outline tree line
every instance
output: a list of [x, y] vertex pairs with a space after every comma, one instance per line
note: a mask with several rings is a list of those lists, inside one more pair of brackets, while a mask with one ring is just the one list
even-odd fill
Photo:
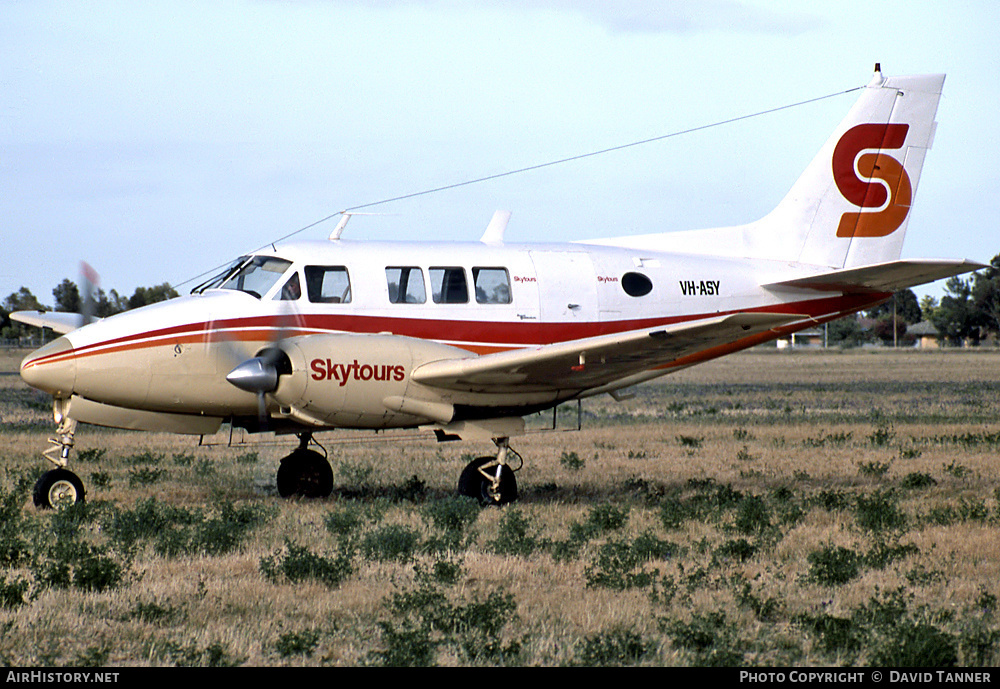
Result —
[[996, 342], [1000, 337], [1000, 253], [992, 259], [988, 267], [967, 277], [955, 276], [946, 281], [944, 296], [939, 300], [928, 295], [919, 300], [911, 290], [905, 289], [895, 293], [892, 299], [858, 317], [849, 316], [829, 324], [827, 342], [844, 346], [856, 346], [867, 343], [899, 344], [912, 344], [914, 337], [908, 330], [922, 320], [931, 323], [937, 331], [937, 339], [941, 344], [953, 346], [976, 345], [991, 337]]
[[[52, 290], [54, 305], [50, 306], [42, 303], [27, 287], [22, 286], [19, 290], [8, 295], [0, 305], [0, 339], [14, 339], [36, 336], [39, 329], [10, 320], [9, 315], [16, 311], [52, 311], [74, 313], [82, 313], [85, 299], [76, 283], [67, 278]], [[149, 287], [137, 287], [130, 297], [123, 296], [113, 289], [106, 293], [102, 288], [95, 287], [91, 296], [93, 301], [92, 316], [99, 318], [104, 318], [126, 311], [179, 296], [178, 292], [166, 283]]]

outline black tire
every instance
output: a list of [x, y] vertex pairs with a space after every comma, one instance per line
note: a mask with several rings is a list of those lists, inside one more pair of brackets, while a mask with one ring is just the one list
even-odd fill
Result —
[[458, 488], [459, 494], [477, 499], [482, 506], [500, 506], [512, 503], [517, 500], [518, 494], [516, 480], [513, 470], [507, 465], [502, 466], [499, 488], [495, 493], [492, 489], [492, 482], [481, 474], [479, 469], [485, 465], [496, 462], [496, 458], [491, 456], [483, 456], [469, 463], [462, 472], [459, 479]]
[[296, 497], [315, 498], [329, 497], [333, 488], [333, 473], [329, 462], [320, 453], [310, 450], [298, 449], [281, 461], [276, 478], [278, 494], [284, 498]]
[[63, 468], [59, 468], [49, 471], [42, 475], [34, 486], [33, 499], [34, 505], [41, 509], [57, 509], [70, 506], [74, 504], [85, 502], [85, 491], [82, 481], [75, 473]]

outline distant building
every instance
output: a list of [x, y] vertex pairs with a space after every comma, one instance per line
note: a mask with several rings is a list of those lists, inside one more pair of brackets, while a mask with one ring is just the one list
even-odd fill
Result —
[[790, 347], [809, 347], [813, 348], [818, 347], [823, 347], [825, 343], [825, 338], [824, 331], [820, 329], [810, 329], [801, 331], [792, 334], [790, 339], [781, 339], [777, 340], [777, 348], [782, 349]]
[[924, 320], [907, 328], [907, 334], [916, 338], [916, 342], [914, 346], [918, 348], [937, 348], [940, 346], [938, 341], [939, 331], [931, 322]]

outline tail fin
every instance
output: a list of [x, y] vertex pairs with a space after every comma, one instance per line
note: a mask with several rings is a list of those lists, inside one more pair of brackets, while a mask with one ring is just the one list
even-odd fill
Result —
[[841, 268], [898, 260], [924, 159], [932, 143], [935, 126], [934, 120], [945, 76], [935, 75], [885, 78], [878, 71], [853, 108], [776, 209], [760, 221], [744, 228], [747, 243], [763, 248], [769, 244], [768, 257]]
[[779, 260], [836, 268], [850, 268], [898, 260], [926, 151], [931, 147], [935, 126], [934, 120], [945, 76], [935, 75], [884, 78], [878, 71], [841, 124], [778, 206], [761, 220], [742, 226], [592, 240], [585, 243], [685, 253]]

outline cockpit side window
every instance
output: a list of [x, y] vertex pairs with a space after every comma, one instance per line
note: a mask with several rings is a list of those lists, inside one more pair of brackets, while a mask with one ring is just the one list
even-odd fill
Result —
[[291, 277], [287, 280], [279, 293], [274, 298], [285, 301], [291, 301], [298, 300], [301, 296], [301, 289], [298, 272], [294, 272]]
[[290, 266], [291, 262], [280, 258], [263, 256], [255, 256], [246, 261], [220, 285], [220, 289], [231, 289], [245, 292], [259, 299], [273, 287]]
[[304, 270], [308, 298], [311, 303], [351, 303], [351, 284], [347, 269], [343, 266], [306, 266]]

